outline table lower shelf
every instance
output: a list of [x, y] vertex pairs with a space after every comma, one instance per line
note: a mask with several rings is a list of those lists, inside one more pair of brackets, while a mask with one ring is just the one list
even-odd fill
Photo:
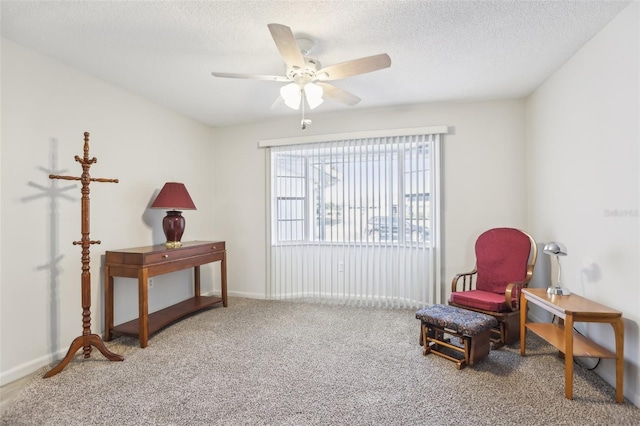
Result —
[[[542, 338], [555, 347], [564, 354], [566, 350], [565, 347], [565, 329], [563, 325], [548, 323], [525, 323], [526, 328], [530, 330]], [[573, 356], [582, 357], [605, 358], [617, 358], [615, 353], [597, 344], [584, 336], [573, 330]]]
[[[163, 309], [159, 310], [148, 315], [148, 335], [150, 336], [165, 327], [191, 314], [210, 308], [219, 303], [223, 302], [222, 297], [208, 296], [198, 296], [183, 301]], [[118, 325], [111, 329], [112, 333], [121, 334], [135, 337], [139, 337], [139, 318], [131, 321]]]

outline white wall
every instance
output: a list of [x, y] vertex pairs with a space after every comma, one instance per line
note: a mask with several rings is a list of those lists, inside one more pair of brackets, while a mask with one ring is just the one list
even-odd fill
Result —
[[[80, 237], [79, 183], [48, 180], [49, 172], [79, 176], [80, 168], [72, 157], [82, 154], [82, 132], [91, 131], [91, 154], [100, 160], [90, 169], [93, 177], [120, 178], [120, 184], [94, 183], [91, 187], [91, 237], [103, 242], [92, 247], [92, 331], [101, 333], [103, 323], [101, 257], [105, 250], [163, 242], [160, 222], [164, 212], [145, 209], [165, 181], [178, 179], [186, 184], [199, 210], [186, 212], [187, 230], [183, 239], [214, 239], [227, 240], [230, 295], [265, 297], [265, 151], [257, 148], [257, 140], [300, 135], [298, 115], [266, 122], [213, 130], [2, 39], [2, 123], [0, 153], [0, 385], [12, 381], [64, 355], [71, 341], [81, 332], [80, 285], [80, 249], [70, 243]], [[638, 3], [633, 3], [527, 100], [424, 105], [368, 110], [359, 108], [350, 113], [310, 115], [314, 121], [305, 135], [447, 124], [452, 130], [444, 141], [444, 293], [448, 298], [450, 277], [474, 265], [473, 244], [478, 234], [494, 225], [526, 228], [538, 241], [559, 240], [569, 247], [569, 256], [563, 259], [565, 283], [573, 291], [623, 311], [625, 319], [625, 394], [640, 406], [638, 317], [640, 309], [638, 250], [640, 235], [638, 223], [639, 175]], [[151, 310], [170, 304], [190, 292], [189, 273], [179, 273], [157, 278], [150, 300]], [[137, 297], [133, 280], [116, 279], [116, 323], [135, 317]], [[613, 345], [609, 328], [595, 324], [582, 329], [605, 346]], [[214, 281], [208, 292], [216, 287], [217, 268], [203, 268], [203, 283]], [[604, 361], [598, 371], [613, 384], [613, 363]], [[632, 213], [625, 216], [606, 215], [615, 210]]]
[[[640, 182], [639, 146], [640, 134], [639, 4], [635, 1], [586, 45], [531, 96], [527, 104], [529, 185], [528, 213], [530, 229], [541, 241], [559, 240], [568, 247], [568, 256], [561, 258], [564, 285], [575, 293], [622, 311], [625, 324], [625, 395], [640, 406], [639, 332], [640, 308], [639, 229]], [[615, 349], [611, 326], [602, 324], [579, 324], [578, 329], [607, 348]], [[597, 370], [610, 384], [615, 384], [615, 366], [613, 360], [604, 360]]]
[[[91, 154], [100, 160], [90, 169], [93, 177], [120, 178], [120, 184], [94, 183], [91, 187], [91, 237], [103, 242], [92, 247], [92, 331], [102, 333], [103, 311], [101, 256], [105, 250], [163, 242], [160, 222], [165, 212], [145, 209], [165, 181], [178, 179], [186, 184], [199, 210], [185, 212], [187, 227], [184, 240], [226, 239], [230, 295], [265, 298], [265, 151], [257, 148], [257, 140], [301, 136], [298, 116], [221, 129], [208, 128], [94, 78], [2, 40], [2, 106], [0, 208], [0, 383], [5, 384], [63, 356], [72, 340], [81, 332], [80, 285], [80, 249], [70, 243], [80, 237], [79, 185], [66, 181], [50, 181], [48, 173], [79, 175], [81, 169], [72, 157], [82, 154], [82, 132], [91, 131]], [[638, 162], [638, 4], [634, 3], [527, 100], [421, 105], [330, 114], [310, 114], [314, 121], [304, 135], [448, 124], [452, 131], [444, 138], [444, 224], [443, 283], [446, 300], [451, 276], [474, 266], [473, 245], [478, 234], [494, 226], [513, 226], [528, 230], [539, 242], [556, 239], [567, 244], [571, 253], [563, 259], [566, 284], [575, 292], [622, 310], [625, 318], [625, 394], [638, 404], [638, 312], [640, 307], [638, 253]], [[178, 273], [158, 278], [150, 299], [151, 310], [173, 303], [190, 292], [189, 273]], [[116, 323], [135, 317], [137, 298], [134, 280], [116, 279]], [[583, 330], [607, 347], [613, 343], [607, 326], [591, 325]], [[214, 281], [208, 291], [218, 287], [216, 267], [203, 268], [203, 283]], [[613, 384], [613, 364], [605, 360], [598, 371]], [[636, 211], [634, 217], [606, 217], [607, 210]], [[52, 188], [74, 187], [50, 197]], [[551, 179], [556, 170], [562, 171], [562, 179]]]
[[[448, 299], [450, 281], [455, 273], [472, 270], [475, 260], [473, 246], [478, 235], [486, 229], [497, 226], [509, 226], [523, 228], [526, 224], [525, 127], [524, 101], [498, 101], [492, 102], [426, 105], [368, 110], [355, 110], [347, 114], [311, 114], [314, 123], [303, 134], [308, 135], [439, 125], [451, 126], [451, 133], [444, 137], [444, 246], [444, 266], [443, 279]], [[258, 148], [258, 140], [300, 136], [299, 116], [216, 130], [215, 164], [216, 176], [214, 184], [214, 227], [217, 235], [227, 241], [229, 294], [252, 297], [265, 297], [265, 261], [266, 251], [265, 228], [265, 150]]]
[[[99, 159], [90, 169], [91, 177], [118, 178], [120, 183], [91, 183], [91, 240], [102, 240], [102, 245], [91, 245], [92, 303], [92, 331], [99, 334], [103, 332], [102, 257], [106, 250], [159, 244], [165, 241], [160, 227], [164, 211], [146, 209], [165, 181], [177, 180], [185, 183], [198, 209], [184, 212], [187, 222], [184, 241], [216, 239], [211, 222], [213, 204], [210, 161], [212, 129], [164, 109], [113, 86], [32, 52], [6, 40], [2, 40], [2, 99], [0, 223], [0, 325], [0, 383], [4, 384], [64, 356], [74, 338], [82, 334], [82, 316], [80, 289], [81, 248], [71, 243], [80, 239], [80, 184], [76, 181], [49, 180], [49, 173], [77, 176], [83, 171], [73, 156], [83, 156], [83, 132], [91, 132], [90, 156]], [[190, 272], [181, 272], [158, 278], [149, 299], [151, 309], [168, 305], [191, 294]], [[116, 324], [137, 316], [137, 286], [134, 280], [116, 279]], [[213, 291], [205, 286], [215, 274], [215, 266], [203, 267], [203, 291]]]

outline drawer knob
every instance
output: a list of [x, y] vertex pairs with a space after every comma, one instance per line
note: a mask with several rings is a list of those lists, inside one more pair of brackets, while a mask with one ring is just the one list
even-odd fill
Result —
[[168, 258], [169, 256], [170, 255], [166, 254], [162, 256], [165, 258]]

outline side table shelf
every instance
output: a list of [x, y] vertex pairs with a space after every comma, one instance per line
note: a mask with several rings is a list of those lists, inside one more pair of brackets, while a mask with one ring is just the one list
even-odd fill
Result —
[[[165, 327], [187, 316], [209, 308], [223, 301], [221, 297], [207, 296], [201, 296], [188, 299], [163, 309], [159, 310], [148, 315], [148, 332], [150, 336]], [[112, 333], [122, 334], [134, 337], [139, 337], [139, 319], [135, 319], [112, 328]]]
[[[526, 327], [552, 345], [557, 349], [564, 354], [566, 353], [565, 334], [565, 329], [563, 325], [547, 323], [527, 323]], [[574, 330], [573, 333], [573, 355], [579, 357], [606, 358], [617, 358], [615, 353], [599, 345], [587, 338], [583, 336]]]

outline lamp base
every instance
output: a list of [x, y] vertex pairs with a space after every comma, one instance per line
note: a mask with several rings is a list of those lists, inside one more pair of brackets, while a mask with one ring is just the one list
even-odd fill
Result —
[[554, 286], [556, 287], [548, 287], [547, 290], [547, 294], [554, 295], [570, 295], [571, 293], [568, 289], [558, 286]]
[[180, 211], [172, 210], [167, 212], [167, 214], [163, 220], [163, 229], [166, 239], [166, 248], [177, 248], [182, 246], [181, 240], [185, 227], [185, 220]]
[[167, 241], [165, 244], [166, 248], [172, 249], [174, 248], [178, 248], [182, 246], [182, 243], [179, 241]]

